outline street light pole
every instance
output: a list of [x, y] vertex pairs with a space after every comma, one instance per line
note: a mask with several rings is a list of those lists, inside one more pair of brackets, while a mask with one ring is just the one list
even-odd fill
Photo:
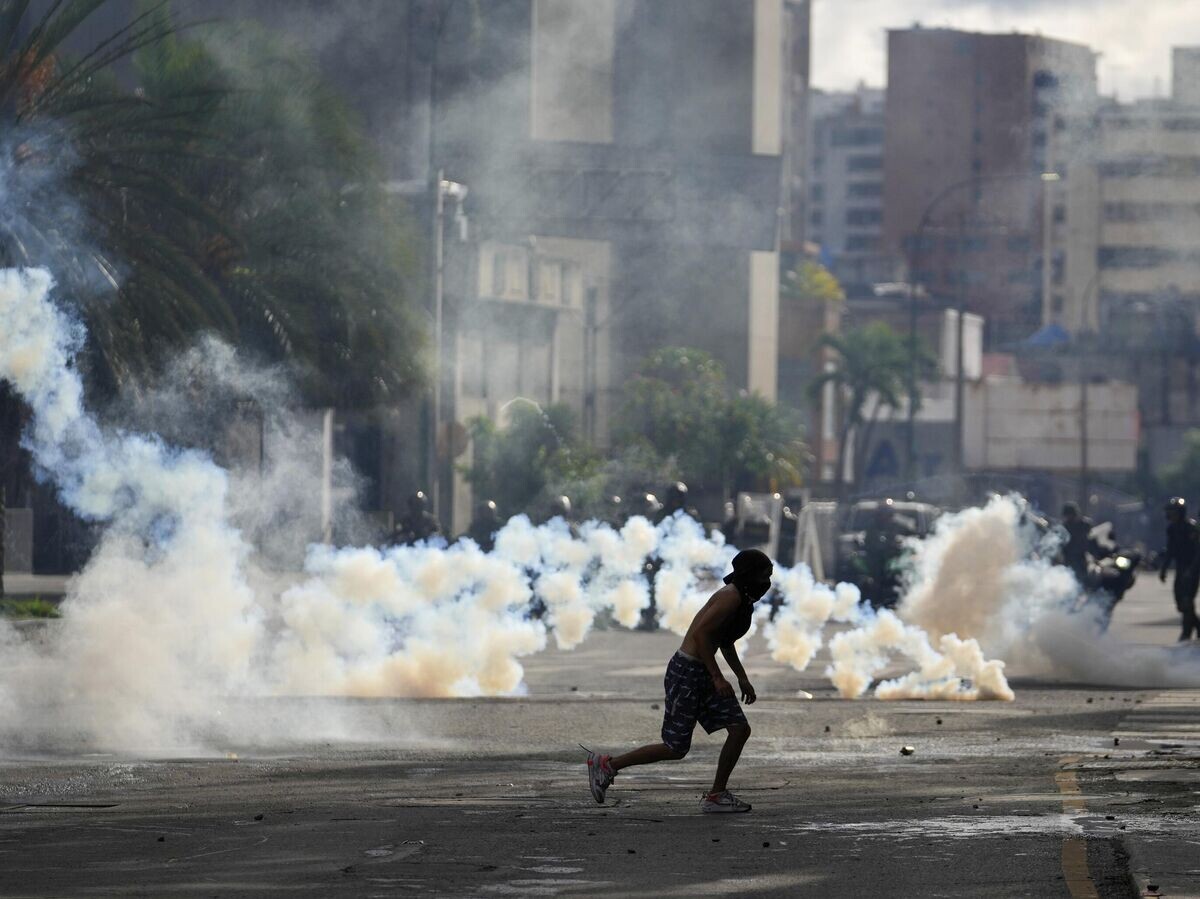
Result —
[[[909, 480], [915, 479], [916, 472], [915, 423], [916, 410], [918, 361], [917, 356], [917, 296], [915, 280], [916, 263], [923, 248], [925, 232], [930, 223], [933, 212], [946, 198], [963, 188], [998, 181], [1026, 180], [1031, 177], [1023, 172], [1006, 174], [974, 176], [948, 185], [933, 197], [922, 212], [908, 256], [908, 293], [910, 302], [909, 341], [910, 348], [909, 395], [907, 423], [907, 467]], [[1043, 240], [1043, 303], [1048, 302], [1050, 260], [1049, 255], [1049, 227], [1044, 227]], [[962, 461], [961, 413], [962, 389], [956, 384], [956, 421], [959, 433], [956, 439], [956, 458], [961, 471]], [[963, 376], [961, 358], [965, 304], [960, 303], [958, 328], [960, 361], [956, 379], [961, 382]], [[1061, 175], [1053, 172], [1042, 172], [1037, 176], [1043, 184], [1060, 181]], [[1043, 196], [1043, 217], [1050, 216], [1050, 207], [1045, 198], [1049, 191], [1045, 190]]]
[[1060, 180], [1060, 175], [1053, 172], [1044, 172], [1039, 176], [1042, 183], [1043, 224], [1042, 243], [1042, 322], [1050, 322], [1053, 306], [1051, 301], [1052, 281], [1052, 245], [1053, 211], [1051, 200], [1052, 193], [1051, 185]]

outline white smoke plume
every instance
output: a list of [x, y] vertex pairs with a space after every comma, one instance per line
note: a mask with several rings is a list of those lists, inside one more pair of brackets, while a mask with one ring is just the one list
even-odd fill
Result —
[[[84, 335], [52, 301], [53, 279], [42, 270], [0, 271], [0, 375], [27, 401], [35, 414], [24, 440], [40, 473], [78, 514], [103, 526], [93, 557], [71, 582], [62, 620], [45, 641], [28, 641], [0, 623], [0, 741], [42, 746], [67, 736], [97, 748], [132, 749], [218, 745], [236, 732], [240, 740], [301, 737], [315, 722], [268, 715], [235, 718], [230, 702], [270, 696], [482, 696], [519, 694], [524, 688], [521, 658], [546, 648], [550, 635], [562, 650], [579, 645], [602, 614], [629, 628], [638, 624], [654, 595], [661, 624], [682, 634], [730, 564], [734, 549], [683, 515], [657, 525], [636, 516], [618, 530], [594, 521], [575, 527], [559, 519], [539, 527], [517, 515], [498, 532], [493, 553], [484, 553], [470, 540], [393, 548], [308, 546], [298, 571], [281, 575], [282, 552], [269, 533], [290, 501], [282, 487], [312, 481], [296, 458], [252, 476], [228, 471], [200, 450], [173, 448], [156, 435], [103, 425], [85, 408], [82, 384], [72, 362]], [[945, 517], [931, 538], [912, 547], [911, 571], [898, 612], [873, 612], [860, 604], [856, 587], [818, 585], [804, 566], [775, 572], [783, 603], [764, 631], [773, 658], [802, 670], [827, 646], [828, 675], [842, 696], [879, 698], [1012, 699], [1001, 658], [1088, 675], [1100, 656], [1086, 616], [1065, 614], [1078, 591], [1069, 573], [1031, 557], [1031, 538], [1015, 502], [998, 499], [986, 508]], [[1166, 682], [1181, 676], [1149, 654], [1108, 654], [1101, 676]], [[878, 680], [898, 660], [910, 670], [889, 680]], [[338, 733], [337, 722], [323, 721], [321, 733]]]
[[1004, 658], [1013, 669], [1027, 675], [1046, 675], [1085, 682], [1144, 687], [1200, 687], [1200, 659], [1185, 650], [1127, 644], [1101, 627], [1097, 610], [1085, 602], [1086, 596], [1069, 569], [1049, 563], [1054, 551], [1025, 518], [1025, 504], [1017, 497], [995, 497], [986, 507], [969, 509], [941, 518], [929, 539], [913, 544], [908, 582], [897, 612], [902, 619], [926, 630], [933, 639], [945, 640], [948, 634], [975, 639], [986, 653]]

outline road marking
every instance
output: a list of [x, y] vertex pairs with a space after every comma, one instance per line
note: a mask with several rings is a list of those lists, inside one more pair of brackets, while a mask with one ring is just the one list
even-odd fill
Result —
[[[1076, 837], [1069, 837], [1063, 841], [1061, 865], [1065, 884], [1072, 899], [1100, 899], [1092, 879], [1088, 865], [1086, 840]], [[1061, 770], [1055, 774], [1055, 781], [1061, 795], [1064, 812], [1074, 815], [1086, 813], [1086, 802], [1074, 771]], [[1077, 755], [1060, 759], [1062, 766], [1074, 764], [1081, 759]]]
[[1164, 744], [1177, 745], [1191, 748], [1200, 746], [1200, 690], [1177, 690], [1158, 694], [1134, 708], [1122, 718], [1114, 734], [1116, 738], [1126, 737]]

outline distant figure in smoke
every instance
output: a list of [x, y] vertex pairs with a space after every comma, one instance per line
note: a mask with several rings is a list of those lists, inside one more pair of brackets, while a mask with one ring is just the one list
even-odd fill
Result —
[[694, 618], [677, 653], [669, 661], [665, 676], [665, 710], [660, 743], [646, 745], [616, 758], [590, 751], [587, 760], [590, 789], [595, 800], [601, 804], [618, 771], [631, 766], [684, 758], [689, 751], [694, 728], [698, 722], [708, 734], [724, 728], [728, 732], [711, 789], [701, 800], [700, 807], [704, 813], [748, 812], [752, 807], [729, 792], [726, 785], [751, 731], [734, 691], [715, 660], [718, 648], [738, 680], [742, 700], [751, 705], [757, 697], [737, 654], [735, 644], [749, 629], [754, 604], [770, 590], [773, 567], [769, 557], [757, 550], [744, 550], [733, 558], [733, 572], [724, 578], [726, 585], [717, 591]]
[[428, 499], [423, 491], [419, 490], [408, 498], [406, 515], [398, 522], [393, 532], [391, 541], [393, 545], [412, 545], [429, 539], [442, 533], [440, 522], [428, 509]]
[[495, 536], [502, 526], [499, 517], [496, 502], [489, 500], [478, 506], [467, 533], [468, 537], [482, 550], [489, 553], [495, 548]]
[[619, 529], [626, 523], [628, 517], [625, 512], [624, 507], [623, 500], [620, 495], [613, 494], [605, 498], [603, 520], [614, 528]]
[[1064, 565], [1073, 571], [1078, 581], [1083, 585], [1088, 571], [1088, 556], [1090, 544], [1090, 534], [1094, 526], [1090, 519], [1081, 515], [1078, 505], [1073, 502], [1066, 502], [1062, 510], [1062, 525], [1067, 534], [1067, 541], [1062, 545], [1061, 553]]
[[1188, 518], [1185, 500], [1179, 497], [1173, 497], [1168, 502], [1165, 509], [1167, 546], [1161, 558], [1160, 581], [1165, 582], [1168, 568], [1173, 561], [1175, 566], [1174, 595], [1176, 605], [1182, 616], [1182, 630], [1179, 641], [1188, 641], [1195, 635], [1200, 636], [1200, 627], [1195, 608], [1195, 601], [1200, 581], [1200, 532], [1195, 521]]
[[[643, 563], [643, 574], [649, 586], [649, 602], [642, 612], [641, 620], [637, 629], [653, 631], [658, 629], [657, 605], [655, 587], [657, 575], [662, 566], [662, 561], [656, 555], [652, 555]], [[641, 509], [639, 513], [652, 523], [657, 524], [664, 520], [663, 511], [665, 507], [653, 493], [645, 493], [641, 498]]]
[[676, 481], [667, 488], [666, 500], [654, 520], [655, 524], [681, 513], [699, 521], [699, 512], [687, 504], [689, 491], [687, 485], [681, 481]]

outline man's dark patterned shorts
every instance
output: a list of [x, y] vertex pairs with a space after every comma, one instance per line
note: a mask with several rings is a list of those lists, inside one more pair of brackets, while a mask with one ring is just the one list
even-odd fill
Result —
[[698, 722], [708, 734], [735, 725], [746, 725], [747, 721], [736, 697], [718, 697], [709, 673], [703, 663], [678, 651], [668, 663], [665, 676], [665, 709], [662, 730], [662, 742], [680, 754], [686, 754], [690, 748], [694, 727]]

